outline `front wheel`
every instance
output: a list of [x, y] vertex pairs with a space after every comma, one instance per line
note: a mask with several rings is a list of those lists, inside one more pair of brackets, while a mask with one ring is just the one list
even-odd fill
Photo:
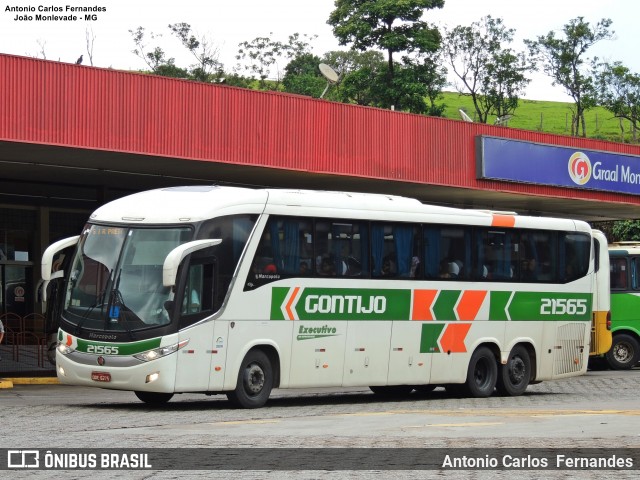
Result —
[[251, 350], [245, 357], [242, 362], [238, 376], [236, 390], [227, 393], [228, 399], [236, 406], [243, 408], [258, 408], [263, 406], [268, 399], [273, 386], [273, 371], [271, 363], [267, 355], [260, 350]]
[[167, 403], [172, 398], [174, 394], [172, 393], [146, 392], [147, 391], [134, 391], [137, 398], [147, 404], [154, 405], [159, 405]]
[[516, 396], [523, 394], [529, 384], [531, 373], [531, 364], [528, 352], [522, 345], [517, 345], [511, 350], [506, 364], [500, 366], [499, 373], [496, 386], [499, 393], [503, 395]]
[[640, 360], [640, 347], [636, 338], [627, 334], [622, 333], [613, 335], [613, 343], [611, 349], [607, 352], [606, 357], [608, 363], [611, 368], [615, 370], [627, 370], [633, 368]]
[[495, 388], [497, 380], [497, 365], [495, 357], [489, 348], [485, 347], [479, 347], [473, 354], [469, 364], [466, 385], [468, 392], [472, 397], [481, 398], [489, 397], [493, 392]]

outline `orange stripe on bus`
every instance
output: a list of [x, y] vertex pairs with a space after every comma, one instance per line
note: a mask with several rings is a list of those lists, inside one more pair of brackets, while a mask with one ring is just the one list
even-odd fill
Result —
[[425, 320], [434, 320], [430, 310], [434, 300], [438, 293], [438, 290], [414, 290], [412, 320], [424, 321]]
[[510, 228], [514, 227], [515, 223], [515, 216], [509, 215], [493, 214], [492, 225], [490, 226], [497, 227], [506, 227]]
[[452, 323], [447, 325], [440, 340], [441, 351], [447, 353], [447, 352], [456, 353], [463, 353], [467, 351], [464, 342], [470, 328], [471, 328], [471, 324], [462, 324]]
[[289, 320], [295, 320], [295, 317], [291, 309], [291, 307], [297, 295], [300, 288], [301, 287], [295, 287], [293, 292], [289, 300], [286, 305], [286, 311], [289, 317]]
[[468, 290], [463, 292], [457, 307], [458, 319], [470, 321], [475, 319], [487, 295], [487, 291], [476, 291]]

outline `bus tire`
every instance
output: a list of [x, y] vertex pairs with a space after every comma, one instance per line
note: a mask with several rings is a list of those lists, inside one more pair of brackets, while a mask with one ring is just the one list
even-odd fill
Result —
[[395, 385], [393, 386], [369, 386], [370, 390], [375, 394], [379, 396], [392, 398], [390, 397], [406, 397], [413, 391], [414, 387], [405, 385]]
[[258, 408], [263, 406], [267, 401], [270, 395], [273, 385], [274, 377], [271, 362], [266, 354], [260, 350], [250, 350], [243, 360], [238, 375], [236, 390], [227, 393], [228, 400], [237, 407], [246, 408]]
[[523, 394], [528, 387], [531, 376], [531, 364], [528, 352], [522, 345], [516, 345], [509, 354], [506, 364], [499, 367], [499, 374], [497, 380], [496, 387], [499, 394], [507, 396], [518, 396]]
[[473, 354], [469, 363], [466, 386], [470, 396], [477, 398], [482, 398], [489, 397], [494, 391], [497, 381], [497, 363], [495, 357], [489, 348], [485, 347], [479, 347]]
[[606, 357], [608, 363], [611, 368], [615, 370], [628, 370], [635, 366], [640, 360], [640, 346], [636, 338], [628, 334], [622, 333], [613, 335], [613, 343], [611, 349], [607, 352]]
[[148, 392], [144, 391], [134, 391], [136, 397], [143, 402], [150, 405], [159, 405], [167, 403], [175, 395], [172, 393]]

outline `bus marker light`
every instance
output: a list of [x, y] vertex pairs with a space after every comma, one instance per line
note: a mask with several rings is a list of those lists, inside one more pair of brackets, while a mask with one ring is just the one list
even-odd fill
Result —
[[328, 364], [323, 364], [323, 368], [328, 368]]
[[217, 366], [213, 369], [218, 372], [222, 370], [223, 369], [219, 366]]
[[154, 373], [147, 375], [146, 378], [145, 383], [151, 383], [155, 381], [159, 378], [159, 372], [154, 372]]

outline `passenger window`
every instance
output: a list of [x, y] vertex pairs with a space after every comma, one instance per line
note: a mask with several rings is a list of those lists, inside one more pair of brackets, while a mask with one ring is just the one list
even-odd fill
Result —
[[589, 267], [591, 244], [590, 236], [582, 233], [568, 233], [562, 235], [560, 240], [559, 259], [559, 270], [561, 280], [566, 283], [576, 280], [585, 276]]
[[517, 264], [519, 248], [519, 244], [517, 240], [517, 232], [506, 230], [487, 230], [485, 231], [479, 231], [480, 243], [477, 262], [480, 279], [492, 281], [513, 281], [518, 278], [518, 269]]
[[522, 230], [520, 235], [519, 254], [519, 269], [521, 282], [554, 282], [556, 279], [556, 269], [557, 261], [554, 247], [557, 243], [556, 239], [557, 237], [555, 232], [545, 231]]
[[313, 245], [312, 222], [308, 219], [297, 217], [285, 217], [271, 216], [263, 232], [255, 255], [252, 261], [251, 269], [248, 276], [245, 289], [251, 289], [282, 278], [311, 275], [313, 261]]
[[628, 290], [627, 277], [627, 258], [611, 258], [610, 265], [610, 288], [613, 290]]
[[377, 278], [413, 278], [419, 273], [420, 261], [418, 254], [419, 249], [419, 229], [411, 224], [397, 223], [389, 224], [374, 222], [371, 228], [371, 247], [372, 277]]
[[367, 223], [347, 220], [340, 220], [332, 221], [320, 219], [315, 222], [315, 232], [316, 236], [314, 270], [318, 276], [368, 277], [369, 273], [368, 254], [369, 256], [368, 228]]
[[464, 227], [428, 225], [424, 229], [423, 239], [424, 245], [425, 277], [431, 279], [468, 279], [470, 275], [470, 267], [472, 263], [472, 254], [470, 229]]

